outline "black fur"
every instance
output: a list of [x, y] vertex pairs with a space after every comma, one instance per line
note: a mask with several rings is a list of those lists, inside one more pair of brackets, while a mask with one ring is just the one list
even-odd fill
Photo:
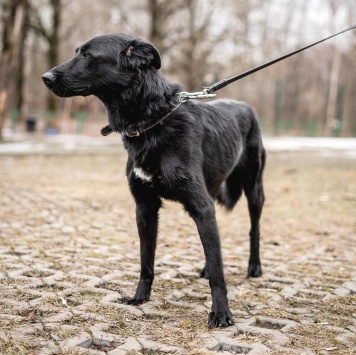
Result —
[[[208, 320], [210, 327], [233, 325], [233, 319], [228, 305], [226, 284], [224, 280], [220, 241], [215, 215], [214, 199], [231, 211], [243, 192], [247, 195], [251, 222], [248, 276], [257, 277], [262, 274], [259, 253], [259, 223], [264, 199], [262, 177], [265, 161], [265, 154], [255, 113], [247, 104], [231, 100], [217, 100], [207, 103], [188, 101], [183, 104], [163, 121], [138, 137], [131, 138], [123, 136], [123, 141], [128, 154], [126, 170], [129, 186], [136, 203], [136, 215], [141, 251], [141, 274], [136, 293], [127, 303], [137, 305], [149, 300], [154, 274], [154, 262], [158, 225], [158, 216], [162, 198], [180, 202], [195, 222], [204, 248], [206, 263], [201, 275], [208, 278], [212, 295], [212, 308]], [[76, 55], [69, 61], [52, 69], [43, 75], [44, 82], [57, 96], [95, 95], [106, 105], [111, 130], [118, 132], [141, 130], [160, 120], [178, 105], [177, 93], [181, 90], [179, 85], [168, 82], [160, 73], [160, 57], [156, 48], [140, 39], [122, 34], [99, 36], [87, 42], [76, 50]]]

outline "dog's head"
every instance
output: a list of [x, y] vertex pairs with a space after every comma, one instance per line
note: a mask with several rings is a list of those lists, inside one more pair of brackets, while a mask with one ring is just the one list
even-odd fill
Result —
[[158, 70], [162, 64], [158, 50], [153, 45], [138, 38], [123, 34], [111, 34], [93, 38], [75, 50], [76, 53], [74, 57], [68, 61], [58, 66], [53, 68], [41, 76], [47, 87], [56, 95], [62, 97], [97, 95], [101, 94], [107, 90], [114, 91], [122, 90], [130, 86], [132, 79], [136, 76], [139, 71], [151, 69]]

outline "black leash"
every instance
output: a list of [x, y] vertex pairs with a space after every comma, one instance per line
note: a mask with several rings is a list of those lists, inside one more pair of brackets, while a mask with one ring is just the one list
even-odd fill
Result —
[[[171, 112], [155, 123], [140, 132], [137, 131], [133, 132], [125, 132], [121, 133], [129, 137], [138, 137], [142, 133], [146, 131], [155, 126], [167, 117], [180, 106], [180, 104], [185, 102], [190, 99], [206, 99], [211, 98], [216, 96], [215, 92], [232, 83], [254, 73], [278, 62], [316, 45], [327, 40], [346, 32], [356, 28], [356, 24], [335, 34], [304, 47], [284, 55], [280, 57], [249, 70], [228, 79], [223, 79], [216, 83], [215, 83], [199, 92], [182, 92], [178, 94], [179, 103], [177, 107], [172, 110]], [[101, 134], [104, 136], [108, 135], [113, 132], [109, 124], [101, 129]]]
[[189, 99], [204, 99], [213, 97], [216, 95], [212, 93], [217, 91], [226, 86], [234, 82], [254, 73], [278, 62], [296, 54], [329, 39], [356, 28], [356, 24], [350, 27], [335, 34], [304, 47], [282, 56], [278, 58], [263, 64], [254, 68], [232, 77], [228, 79], [223, 79], [218, 82], [211, 85], [200, 92], [191, 93], [187, 92], [183, 92], [179, 94], [180, 98], [183, 102]]

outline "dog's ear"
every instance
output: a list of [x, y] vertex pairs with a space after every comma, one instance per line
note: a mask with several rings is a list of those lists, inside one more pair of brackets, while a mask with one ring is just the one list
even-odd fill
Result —
[[157, 49], [151, 44], [147, 42], [137, 39], [135, 39], [128, 44], [125, 48], [123, 52], [123, 61], [125, 66], [129, 66], [133, 68], [138, 68], [151, 65], [152, 64], [156, 69], [160, 69], [161, 65], [161, 60], [160, 55]]

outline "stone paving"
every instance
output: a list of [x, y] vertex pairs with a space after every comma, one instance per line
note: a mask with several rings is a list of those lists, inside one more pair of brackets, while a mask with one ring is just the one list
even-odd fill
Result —
[[[356, 200], [355, 175], [356, 161], [346, 161], [333, 171], [334, 162], [326, 161], [313, 175], [318, 186], [308, 185], [308, 172], [301, 168], [304, 158], [300, 158], [297, 167], [290, 163], [290, 158], [270, 157], [266, 175], [267, 201], [262, 222], [262, 254], [264, 277], [254, 280], [245, 278], [248, 254], [248, 217], [244, 199], [233, 213], [227, 214], [217, 208], [231, 309], [234, 315], [235, 325], [229, 328], [208, 330], [206, 322], [211, 303], [208, 281], [197, 277], [204, 260], [202, 248], [193, 223], [178, 205], [167, 202], [161, 214], [161, 224], [156, 263], [156, 274], [151, 301], [138, 307], [123, 305], [124, 300], [133, 295], [139, 275], [139, 248], [134, 215], [134, 205], [128, 190], [124, 173], [125, 154], [120, 146], [117, 155], [51, 156], [0, 156], [0, 354], [151, 354], [355, 354], [356, 322], [355, 204]], [[333, 184], [342, 185], [343, 191], [333, 195]], [[312, 197], [309, 189], [314, 189], [317, 199]]]

